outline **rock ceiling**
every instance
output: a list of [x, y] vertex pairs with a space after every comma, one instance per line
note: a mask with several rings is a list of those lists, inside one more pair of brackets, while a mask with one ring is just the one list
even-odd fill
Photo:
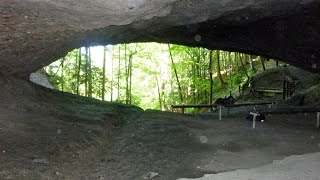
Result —
[[315, 72], [320, 72], [320, 0], [160, 0], [87, 0], [0, 0], [0, 73], [9, 76], [27, 77], [31, 73], [63, 56], [72, 49], [90, 45], [100, 45], [135, 42], [157, 42], [181, 44], [191, 46], [199, 46], [211, 49], [218, 49], [236, 51], [262, 55], [272, 58], [278, 58], [290, 64]]

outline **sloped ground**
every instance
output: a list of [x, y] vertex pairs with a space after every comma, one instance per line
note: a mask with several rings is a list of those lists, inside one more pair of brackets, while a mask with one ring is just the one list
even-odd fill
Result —
[[282, 98], [282, 93], [276, 94], [273, 96], [265, 96], [256, 90], [260, 88], [264, 89], [283, 89], [283, 80], [287, 78], [298, 78], [299, 84], [296, 90], [291, 99], [288, 100], [283, 104], [298, 105], [303, 95], [307, 97], [305, 100], [304, 105], [319, 105], [320, 101], [318, 101], [320, 92], [318, 87], [320, 83], [320, 75], [315, 73], [308, 72], [299, 68], [291, 66], [285, 67], [275, 67], [258, 74], [253, 77], [253, 92], [249, 92], [249, 87], [244, 94], [239, 100], [240, 102], [245, 101], [254, 101], [258, 100], [267, 102], [282, 101], [283, 97]]
[[174, 113], [149, 110], [143, 112], [140, 108], [113, 103], [106, 103], [86, 98], [44, 89], [21, 80], [2, 78], [0, 114], [0, 162], [0, 179], [124, 179], [142, 179], [147, 172], [155, 172], [160, 174], [152, 179], [196, 178], [208, 174], [216, 173], [245, 168], [252, 168], [295, 154], [301, 154], [319, 151], [320, 135], [314, 128], [315, 117], [311, 115], [285, 115], [268, 117], [266, 123], [259, 123], [255, 130], [251, 129], [251, 122], [244, 120], [245, 114], [237, 114], [219, 121], [216, 114], [210, 115], [185, 115]]
[[142, 109], [136, 107], [113, 103], [104, 103], [100, 101], [47, 89], [29, 83], [23, 80], [1, 77], [0, 82], [0, 97], [1, 101], [0, 110], [0, 148], [1, 152], [0, 161], [0, 179], [15, 179], [19, 178], [34, 179], [55, 179], [61, 176], [53, 177], [56, 174], [67, 172], [64, 176], [77, 179], [82, 173], [87, 174], [92, 172], [88, 172], [99, 149], [109, 144], [109, 142], [117, 128], [126, 123], [135, 119], [141, 115]]

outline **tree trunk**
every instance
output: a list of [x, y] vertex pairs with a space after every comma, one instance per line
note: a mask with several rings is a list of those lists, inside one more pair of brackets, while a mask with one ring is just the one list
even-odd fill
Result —
[[65, 57], [63, 57], [61, 64], [61, 91], [64, 91], [64, 67]]
[[197, 103], [196, 102], [196, 62], [194, 57], [192, 58], [193, 60], [193, 64], [192, 68], [193, 80], [192, 88], [193, 98], [193, 104]]
[[212, 104], [213, 102], [213, 76], [212, 61], [212, 56], [213, 52], [214, 51], [210, 50], [209, 57], [209, 68], [210, 84], [210, 91], [209, 100], [209, 104]]
[[132, 104], [131, 92], [132, 88], [132, 61], [133, 55], [132, 53], [129, 57], [128, 71], [129, 81], [129, 87], [128, 92], [129, 104]]
[[110, 101], [113, 102], [113, 87], [114, 73], [113, 71], [114, 67], [113, 68], [114, 64], [113, 60], [114, 56], [114, 50], [112, 47], [112, 51], [111, 64], [111, 78], [110, 93]]
[[248, 74], [245, 66], [242, 60], [242, 58], [240, 54], [239, 56], [240, 58], [239, 59], [242, 66], [244, 72], [248, 79], [250, 79], [249, 75]]
[[239, 74], [239, 53], [235, 52], [234, 54], [235, 58], [236, 68], [237, 74]]
[[77, 79], [77, 87], [76, 92], [77, 90], [77, 95], [81, 94], [80, 93], [79, 88], [80, 90], [80, 78], [81, 64], [81, 60], [82, 62], [81, 57], [81, 48], [79, 48], [78, 60], [78, 64]]
[[155, 76], [157, 86], [158, 94], [158, 98], [159, 102], [160, 110], [162, 110], [162, 105], [161, 94], [159, 85], [159, 81], [157, 76]]
[[126, 97], [126, 104], [129, 104], [129, 97], [128, 92], [129, 94], [128, 90], [129, 92], [129, 83], [128, 85], [129, 77], [128, 67], [127, 56], [127, 44], [125, 44], [125, 72], [126, 84], [126, 88], [125, 92], [127, 93], [125, 93]]
[[117, 102], [120, 102], [120, 71], [121, 63], [120, 65], [121, 55], [121, 45], [119, 45], [119, 53], [118, 66], [118, 70], [117, 85], [117, 91], [118, 89], [117, 94]]
[[168, 112], [168, 109], [165, 105], [166, 100], [165, 97], [165, 87], [166, 83], [164, 82], [162, 82], [161, 87], [161, 94], [162, 108], [161, 110], [167, 110]]
[[218, 50], [216, 50], [217, 60], [217, 70], [218, 76], [220, 83], [220, 87], [222, 87], [226, 84], [225, 83], [223, 80], [221, 72], [220, 61], [220, 51]]
[[85, 47], [85, 95], [87, 98], [88, 94], [88, 47]]
[[262, 63], [263, 71], [267, 70], [266, 69], [265, 64], [265, 58], [264, 57], [260, 57], [261, 65]]
[[229, 81], [230, 85], [230, 95], [232, 95], [232, 65], [231, 52], [228, 52], [229, 64], [229, 73], [230, 83]]
[[89, 85], [88, 94], [89, 97], [92, 97], [92, 77], [93, 79], [92, 74], [91, 59], [91, 49], [89, 46], [89, 50], [88, 65], [88, 69], [89, 67], [88, 71], [89, 77], [88, 76], [89, 80], [88, 85]]
[[179, 79], [177, 73], [177, 72], [173, 59], [170, 47], [169, 43], [168, 45], [168, 47], [170, 58], [172, 63], [172, 67], [173, 67], [176, 79], [178, 85], [178, 89], [180, 98], [181, 104], [183, 103], [183, 98], [180, 84]]
[[102, 101], [106, 100], [105, 99], [105, 85], [106, 71], [106, 50], [107, 50], [106, 46], [104, 46], [103, 61], [103, 70], [102, 68], [103, 72], [102, 87]]
[[256, 72], [256, 68], [255, 68], [253, 60], [253, 56], [252, 55], [248, 55], [247, 53], [246, 57], [248, 58], [250, 65], [251, 70], [255, 73]]

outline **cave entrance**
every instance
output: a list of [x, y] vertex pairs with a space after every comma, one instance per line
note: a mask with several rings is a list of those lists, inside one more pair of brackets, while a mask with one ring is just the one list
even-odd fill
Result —
[[224, 97], [232, 94], [236, 96], [240, 94], [243, 89], [247, 88], [249, 79], [255, 74], [265, 70], [279, 65], [278, 61], [268, 59], [258, 56], [241, 53], [218, 50], [211, 51], [205, 48], [181, 46], [180, 45], [152, 43], [133, 43], [129, 44], [123, 44], [102, 46], [84, 47], [71, 51], [64, 57], [45, 67], [41, 70], [48, 75], [51, 82], [56, 89], [74, 94], [110, 101], [136, 105], [146, 109], [170, 110], [170, 104], [206, 104], [220, 97]]

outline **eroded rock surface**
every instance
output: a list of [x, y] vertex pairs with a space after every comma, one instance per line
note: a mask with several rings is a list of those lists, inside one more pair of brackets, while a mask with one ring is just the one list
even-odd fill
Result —
[[32, 82], [42, 86], [46, 87], [50, 89], [55, 89], [54, 84], [53, 86], [51, 82], [50, 81], [50, 80], [45, 71], [43, 73], [43, 70], [40, 70], [36, 72], [30, 74], [30, 81], [32, 81]]
[[58, 0], [54, 1], [44, 0], [0, 0], [0, 72], [4, 74], [26, 77], [31, 73], [65, 55], [68, 51], [82, 46], [112, 44], [130, 42], [147, 42], [151, 41], [177, 43], [192, 46], [200, 46], [212, 49], [216, 48], [258, 54], [281, 59], [289, 63], [314, 72], [319, 72], [320, 66], [319, 60], [320, 54], [320, 25], [318, 8], [320, 4], [320, 0], [260, 0], [256, 1], [248, 0], [220, 0], [216, 1], [200, 0], [120, 0], [116, 1], [106, 0], [83, 1], [79, 0]]

